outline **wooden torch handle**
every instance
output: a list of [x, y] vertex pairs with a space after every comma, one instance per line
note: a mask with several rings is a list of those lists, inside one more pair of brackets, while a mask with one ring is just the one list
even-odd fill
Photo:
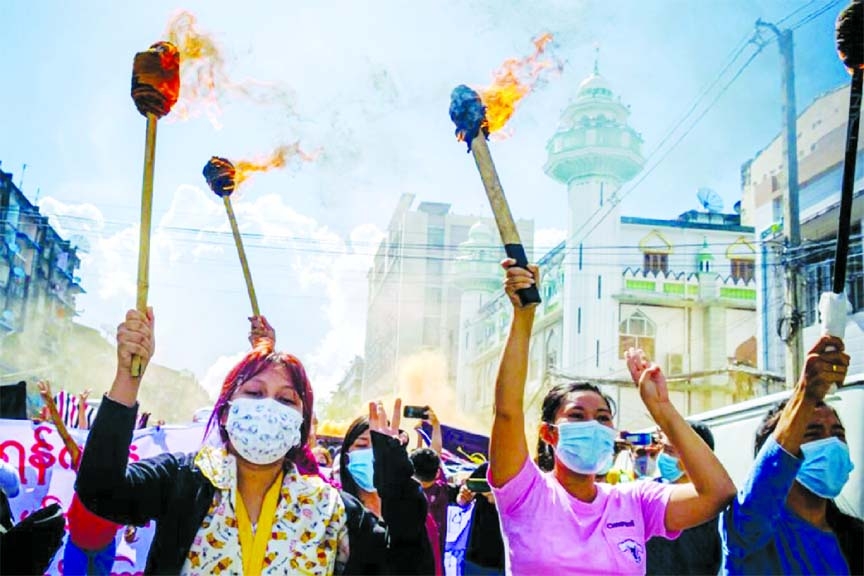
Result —
[[[527, 269], [528, 261], [520, 236], [505, 196], [484, 135], [480, 133], [471, 141], [471, 150], [495, 218], [496, 223], [508, 257], [516, 260], [516, 266]], [[542, 301], [536, 285], [517, 292], [523, 306], [538, 303]]]
[[234, 212], [229, 195], [222, 196], [234, 238], [242, 268], [252, 309], [253, 316], [258, 317], [260, 313], [257, 298], [254, 287], [249, 266]]
[[[153, 188], [157, 126], [158, 117], [151, 113], [147, 113], [144, 167], [142, 186], [140, 231], [136, 306], [137, 310], [146, 314], [149, 288], [149, 270]], [[134, 378], [142, 376], [145, 366], [140, 356], [132, 356], [131, 374]]]

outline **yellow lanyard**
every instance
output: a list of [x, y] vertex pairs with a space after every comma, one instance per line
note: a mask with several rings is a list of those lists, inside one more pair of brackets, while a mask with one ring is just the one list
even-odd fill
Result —
[[283, 480], [283, 473], [281, 472], [266, 493], [259, 516], [257, 528], [253, 536], [251, 521], [245, 507], [242, 496], [238, 490], [235, 494], [235, 508], [236, 508], [244, 576], [260, 576], [263, 568], [264, 559], [270, 539]]

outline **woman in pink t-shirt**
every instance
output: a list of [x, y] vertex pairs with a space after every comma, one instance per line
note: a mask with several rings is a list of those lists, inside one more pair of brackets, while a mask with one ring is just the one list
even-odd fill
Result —
[[655, 535], [675, 539], [680, 531], [714, 518], [737, 493], [734, 484], [713, 453], [669, 401], [665, 379], [657, 365], [648, 363], [641, 351], [630, 350], [627, 355], [628, 367], [649, 413], [678, 450], [692, 483], [671, 485], [644, 481], [611, 485], [595, 481], [611, 466], [616, 431], [613, 426], [613, 402], [596, 386], [587, 382], [564, 384], [550, 390], [543, 403], [539, 437], [554, 453], [554, 470], [545, 475], [528, 456], [523, 401], [535, 307], [522, 307], [516, 291], [533, 285], [540, 272], [535, 265], [527, 270], [515, 267], [514, 259], [502, 262], [507, 271], [505, 290], [515, 309], [495, 388], [495, 413], [491, 438], [489, 480], [497, 501], [507, 555], [507, 574], [613, 574], [637, 574], [645, 572], [645, 542]]

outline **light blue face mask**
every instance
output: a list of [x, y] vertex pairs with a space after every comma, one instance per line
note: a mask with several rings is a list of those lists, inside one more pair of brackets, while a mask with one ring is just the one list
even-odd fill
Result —
[[347, 468], [352, 477], [360, 488], [367, 492], [376, 492], [374, 481], [374, 456], [372, 448], [363, 448], [352, 451], [348, 454], [349, 462]]
[[684, 471], [679, 468], [679, 459], [662, 452], [658, 455], [657, 464], [661, 477], [669, 483], [673, 483], [680, 479], [684, 475]]
[[847, 481], [854, 466], [849, 455], [849, 450], [846, 444], [836, 437], [831, 437], [809, 442], [801, 444], [801, 450], [804, 457], [804, 461], [796, 476], [796, 480], [811, 492], [823, 498], [834, 499], [839, 495]]
[[599, 474], [609, 470], [612, 464], [614, 452], [614, 442], [617, 436], [617, 431], [594, 420], [582, 422], [565, 422], [555, 425], [558, 430], [558, 442], [555, 448], [555, 455], [568, 469], [581, 474]]

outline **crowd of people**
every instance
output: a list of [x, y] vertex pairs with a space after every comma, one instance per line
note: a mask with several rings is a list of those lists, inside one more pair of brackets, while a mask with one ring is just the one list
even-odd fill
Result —
[[[429, 441], [411, 449], [399, 398], [390, 413], [381, 402], [373, 401], [347, 429], [340, 447], [332, 451], [315, 441], [314, 390], [299, 359], [276, 349], [275, 330], [261, 317], [251, 318], [250, 350], [225, 378], [199, 450], [188, 454], [163, 454], [129, 463], [128, 450], [137, 421], [140, 378], [131, 376], [132, 357], [140, 356], [145, 366], [155, 350], [154, 314], [129, 311], [117, 332], [117, 373], [97, 412], [82, 453], [70, 438], [68, 446], [77, 474], [74, 499], [67, 514], [70, 534], [64, 553], [65, 574], [108, 574], [117, 530], [156, 522], [145, 571], [156, 574], [442, 574], [453, 543], [448, 540], [448, 510], [462, 508], [470, 520], [458, 569], [461, 574], [742, 574], [759, 573], [864, 574], [863, 521], [844, 513], [834, 502], [853, 470], [842, 422], [825, 399], [831, 386], [843, 384], [849, 362], [841, 340], [825, 335], [808, 353], [800, 381], [786, 401], [768, 411], [755, 439], [753, 468], [745, 485], [737, 488], [714, 452], [714, 439], [707, 425], [686, 420], [671, 403], [664, 372], [639, 350], [628, 350], [625, 361], [645, 408], [658, 427], [654, 433], [629, 435], [614, 429], [616, 404], [592, 382], [568, 382], [549, 389], [541, 405], [537, 455], [529, 453], [524, 397], [535, 308], [521, 304], [517, 291], [539, 284], [540, 271], [506, 259], [504, 289], [514, 309], [496, 381], [488, 461], [461, 475], [448, 475], [442, 463], [441, 423], [432, 407], [419, 417], [433, 429]], [[7, 544], [15, 531], [6, 497], [14, 497], [15, 478], [0, 469], [0, 542], [4, 559], [16, 551]], [[43, 383], [41, 392], [64, 441], [69, 437], [51, 405], [50, 387]]]

